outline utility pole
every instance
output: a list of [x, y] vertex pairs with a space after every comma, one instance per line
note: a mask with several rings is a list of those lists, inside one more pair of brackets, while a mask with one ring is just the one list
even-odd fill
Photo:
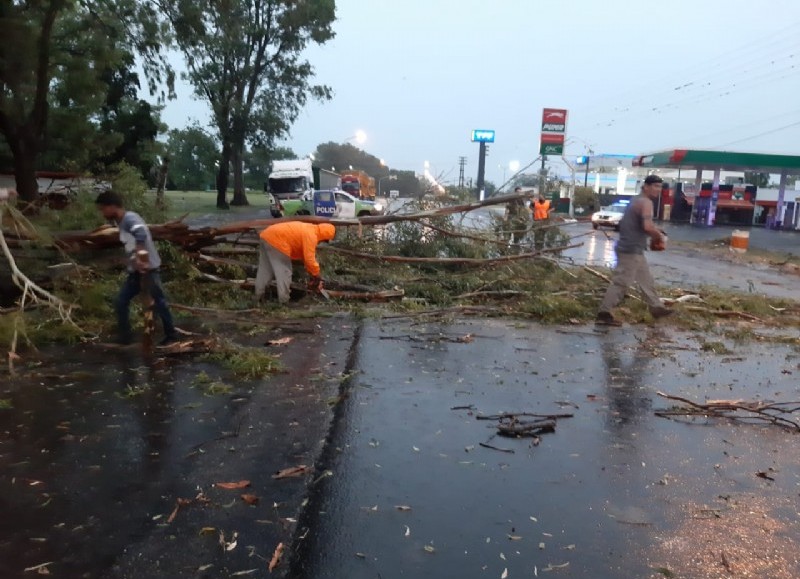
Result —
[[589, 154], [585, 156], [586, 162], [584, 180], [584, 187], [588, 187], [588, 177], [591, 158], [591, 156], [593, 152], [590, 147], [587, 152]]
[[485, 166], [486, 146], [486, 142], [482, 141], [479, 144], [479, 161], [477, 181], [477, 196], [480, 201], [485, 185], [484, 183], [485, 179]]
[[465, 185], [465, 166], [467, 162], [467, 156], [459, 156], [459, 178], [458, 185], [459, 189], [463, 189]]
[[546, 192], [546, 177], [547, 173], [545, 167], [546, 155], [542, 155], [541, 159], [540, 182], [540, 187], [539, 194], [544, 196]]

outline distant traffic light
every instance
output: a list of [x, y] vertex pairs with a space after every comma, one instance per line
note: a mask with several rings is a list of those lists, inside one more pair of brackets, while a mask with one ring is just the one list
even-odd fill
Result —
[[489, 146], [487, 143], [485, 146], [485, 156], [489, 156]]

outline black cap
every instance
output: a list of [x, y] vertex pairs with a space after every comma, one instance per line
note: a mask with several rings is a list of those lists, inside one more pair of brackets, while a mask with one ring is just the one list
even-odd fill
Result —
[[660, 176], [653, 174], [646, 176], [644, 183], [645, 184], [663, 183], [663, 179]]

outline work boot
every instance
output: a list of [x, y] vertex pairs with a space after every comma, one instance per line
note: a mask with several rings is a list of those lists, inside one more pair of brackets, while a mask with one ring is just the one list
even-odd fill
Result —
[[602, 311], [597, 314], [595, 321], [596, 325], [600, 325], [618, 327], [622, 326], [622, 322], [618, 320], [609, 312]]
[[675, 310], [663, 306], [651, 308], [650, 312], [653, 318], [657, 319], [669, 316], [673, 314]]

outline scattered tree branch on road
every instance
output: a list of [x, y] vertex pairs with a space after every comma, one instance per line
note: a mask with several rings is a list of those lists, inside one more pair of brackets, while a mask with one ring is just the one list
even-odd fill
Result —
[[800, 422], [785, 417], [800, 410], [800, 401], [792, 402], [762, 402], [738, 400], [711, 400], [704, 403], [698, 403], [683, 397], [668, 394], [659, 391], [656, 395], [669, 400], [680, 402], [686, 406], [655, 411], [656, 416], [666, 417], [679, 416], [700, 416], [717, 418], [750, 423], [755, 422], [772, 424], [795, 431], [800, 431]]

